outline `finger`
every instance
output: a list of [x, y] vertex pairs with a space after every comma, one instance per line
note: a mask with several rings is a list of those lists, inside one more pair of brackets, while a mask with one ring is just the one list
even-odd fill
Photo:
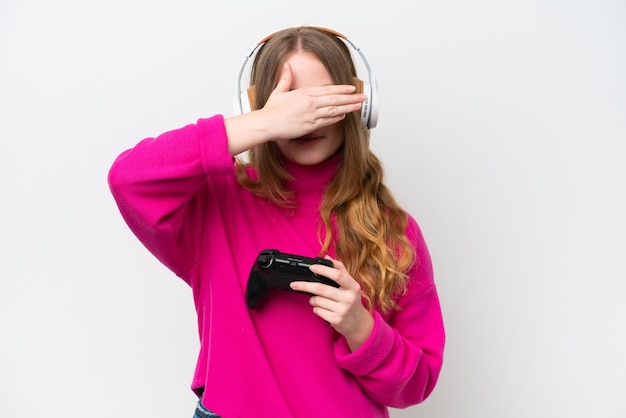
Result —
[[332, 300], [338, 300], [339, 298], [338, 293], [341, 291], [337, 288], [320, 282], [296, 281], [290, 284], [291, 289], [302, 292], [308, 293], [312, 295], [315, 295]]
[[331, 261], [333, 263], [333, 267], [326, 266], [321, 264], [314, 264], [310, 266], [310, 270], [314, 273], [328, 278], [334, 281], [342, 288], [349, 289], [358, 284], [350, 275], [342, 262], [327, 255], [324, 258]]
[[362, 93], [354, 94], [355, 90], [355, 87], [351, 85], [341, 85], [329, 84], [329, 85], [309, 87], [307, 89], [308, 93], [312, 96], [318, 97], [320, 96], [339, 95], [362, 96], [366, 96]]
[[312, 307], [321, 309], [327, 311], [334, 312], [337, 308], [337, 302], [327, 298], [320, 296], [315, 295], [309, 299], [309, 303]]
[[327, 323], [334, 327], [335, 317], [334, 313], [331, 311], [326, 310], [318, 307], [312, 307], [312, 312]]
[[335, 124], [345, 119], [346, 115], [347, 114], [342, 114], [342, 115], [331, 117], [324, 117], [318, 118], [314, 121], [312, 126], [314, 130], [315, 129], [316, 129]]
[[340, 272], [336, 267], [332, 267], [320, 264], [312, 264], [309, 268], [312, 272], [316, 274], [330, 279], [336, 281], [338, 277]]
[[313, 296], [309, 301], [310, 305], [312, 306], [312, 310], [314, 314], [321, 318], [326, 322], [334, 326], [337, 321], [338, 317], [336, 310], [338, 306], [337, 303], [317, 296]]
[[308, 268], [314, 273], [323, 276], [335, 281], [341, 286], [341, 283], [338, 282], [342, 280], [340, 276], [344, 273], [349, 276], [348, 272], [346, 268], [342, 262], [333, 258], [328, 255], [323, 257], [333, 263], [332, 264], [332, 267], [324, 264], [313, 264]]
[[285, 63], [282, 68], [278, 83], [275, 90], [281, 92], [287, 92], [290, 90], [292, 81], [292, 73], [291, 66], [287, 63]]
[[318, 118], [324, 122], [331, 121], [336, 121], [337, 117], [340, 120], [345, 118], [346, 114], [356, 111], [360, 109], [362, 104], [359, 102], [338, 106], [331, 106], [320, 108], [317, 113], [319, 117]]
[[364, 95], [348, 94], [339, 95], [335, 94], [334, 95], [320, 96], [315, 100], [315, 106], [317, 109], [317, 114], [319, 118], [332, 118], [344, 115], [361, 109], [363, 103], [366, 99]]
[[316, 104], [318, 108], [350, 105], [363, 103], [366, 99], [366, 96], [362, 94], [347, 94], [335, 93], [315, 96], [309, 93], [310, 96], [316, 98]]

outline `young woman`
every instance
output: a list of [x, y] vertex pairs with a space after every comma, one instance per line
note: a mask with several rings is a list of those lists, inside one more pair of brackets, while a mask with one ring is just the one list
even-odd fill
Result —
[[[369, 129], [361, 127], [360, 109], [367, 96], [354, 90], [356, 70], [347, 45], [336, 32], [314, 27], [296, 27], [276, 32], [259, 48], [252, 71], [251, 112], [225, 119], [220, 114], [143, 141], [118, 156], [109, 173], [109, 184], [125, 221], [147, 249], [193, 289], [201, 346], [191, 388], [201, 397], [196, 410], [197, 417], [388, 417], [388, 407], [403, 408], [424, 401], [434, 389], [443, 362], [444, 328], [428, 250], [416, 221], [400, 207], [384, 184], [382, 163], [369, 149]], [[259, 310], [247, 307], [245, 293], [250, 269], [263, 249], [271, 249], [311, 257], [327, 257], [333, 266], [315, 264], [309, 269], [336, 282], [339, 287], [308, 281], [293, 282], [291, 291], [274, 291]], [[247, 159], [236, 157], [247, 150]]]

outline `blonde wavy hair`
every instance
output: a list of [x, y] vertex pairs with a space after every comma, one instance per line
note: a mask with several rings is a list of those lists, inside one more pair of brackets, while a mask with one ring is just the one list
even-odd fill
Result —
[[[399, 205], [388, 188], [383, 182], [383, 168], [381, 162], [369, 149], [369, 131], [361, 128], [358, 112], [354, 112], [347, 115], [343, 122], [344, 141], [340, 149], [341, 158], [337, 174], [328, 186], [320, 206], [321, 224], [319, 236], [321, 247], [320, 255], [326, 254], [331, 247], [335, 247], [335, 257], [343, 262], [351, 276], [359, 282], [368, 309], [378, 308], [385, 313], [399, 308], [394, 298], [406, 292], [407, 273], [416, 261], [415, 250], [406, 236], [407, 214]], [[255, 100], [252, 108], [261, 109], [276, 86], [282, 64], [294, 51], [305, 51], [313, 54], [321, 60], [336, 84], [353, 84], [356, 71], [347, 46], [330, 32], [318, 28], [305, 26], [282, 30], [271, 36], [259, 51], [252, 68], [251, 84], [255, 85]], [[285, 185], [291, 178], [281, 162], [280, 152], [274, 142], [268, 142], [248, 151], [248, 162], [240, 158], [236, 158], [237, 176], [240, 184], [252, 192], [284, 207], [294, 207], [297, 203]], [[256, 177], [250, 177], [250, 168], [254, 169]]]

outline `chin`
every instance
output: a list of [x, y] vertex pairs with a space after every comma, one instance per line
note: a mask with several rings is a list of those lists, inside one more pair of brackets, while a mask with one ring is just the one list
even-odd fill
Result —
[[304, 165], [314, 165], [319, 164], [327, 160], [330, 156], [322, 156], [306, 155], [304, 156], [288, 156], [287, 158], [293, 162], [297, 164]]

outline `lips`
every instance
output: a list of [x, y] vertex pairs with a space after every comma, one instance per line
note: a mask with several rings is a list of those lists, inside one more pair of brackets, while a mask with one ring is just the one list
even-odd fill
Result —
[[303, 142], [312, 142], [322, 138], [322, 136], [320, 135], [311, 134], [298, 138], [296, 138], [292, 141]]

